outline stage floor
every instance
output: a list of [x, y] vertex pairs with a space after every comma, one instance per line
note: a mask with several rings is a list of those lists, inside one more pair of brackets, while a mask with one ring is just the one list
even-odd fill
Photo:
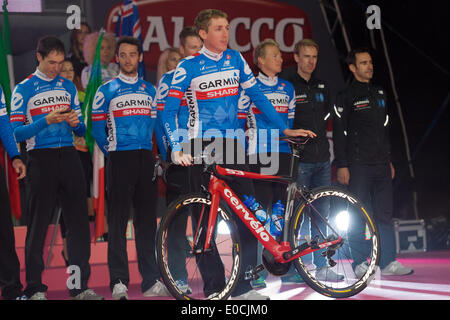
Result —
[[[397, 276], [381, 277], [379, 272], [368, 288], [359, 294], [350, 298], [352, 300], [450, 300], [450, 251], [432, 251], [403, 254], [398, 255], [398, 260], [403, 264], [414, 269], [414, 274], [407, 276]], [[66, 286], [68, 275], [61, 256], [61, 241], [58, 234], [49, 267], [43, 272], [43, 282], [49, 287], [47, 295], [50, 300], [65, 300], [70, 299]], [[270, 296], [271, 300], [330, 300], [330, 298], [321, 295], [305, 285], [282, 285], [279, 278], [269, 276], [266, 281], [268, 287], [259, 291], [264, 294]], [[89, 286], [107, 299], [111, 299], [111, 293], [109, 289], [109, 273], [106, 261], [107, 242], [100, 242], [91, 246], [91, 274]], [[129, 298], [133, 300], [166, 300], [171, 298], [143, 298], [140, 287], [141, 279], [136, 260], [136, 254], [133, 240], [128, 240], [129, 271], [130, 270]], [[22, 269], [21, 274], [21, 281], [25, 286], [24, 253], [24, 230], [16, 229], [16, 246]], [[47, 245], [44, 251], [44, 263], [48, 260], [49, 246]], [[53, 230], [49, 229], [48, 244]]]

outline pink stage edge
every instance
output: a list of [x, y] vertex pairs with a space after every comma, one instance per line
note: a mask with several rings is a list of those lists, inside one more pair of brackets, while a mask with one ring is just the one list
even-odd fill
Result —
[[[450, 300], [450, 251], [431, 251], [414, 253], [400, 254], [397, 259], [403, 264], [414, 269], [414, 274], [407, 276], [391, 276], [387, 277], [381, 276], [379, 272], [369, 286], [361, 293], [348, 299], [367, 300]], [[70, 299], [66, 286], [66, 282], [69, 276], [61, 255], [62, 247], [62, 239], [58, 230], [49, 266], [43, 273], [43, 283], [48, 286], [47, 297], [51, 300], [65, 300]], [[89, 286], [107, 299], [111, 299], [111, 293], [109, 287], [109, 273], [107, 265], [107, 243], [103, 242], [91, 243], [91, 274]], [[269, 276], [266, 280], [267, 288], [259, 290], [262, 294], [269, 295], [272, 300], [331, 300], [305, 285], [282, 285], [280, 278]], [[144, 298], [140, 289], [141, 277], [138, 270], [134, 240], [128, 240], [128, 255], [130, 275], [130, 281], [128, 293], [130, 299], [137, 300], [158, 300], [171, 298]], [[26, 232], [26, 227], [15, 227], [17, 253], [21, 264], [21, 282], [25, 286], [24, 248]], [[49, 226], [44, 253], [44, 263], [47, 264], [47, 260], [50, 250], [50, 245], [53, 234], [54, 226]]]

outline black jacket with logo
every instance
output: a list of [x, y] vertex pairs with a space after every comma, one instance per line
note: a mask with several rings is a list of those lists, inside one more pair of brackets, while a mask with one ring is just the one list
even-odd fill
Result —
[[386, 95], [384, 91], [381, 87], [368, 83], [363, 83], [354, 79], [352, 83], [344, 90], [337, 95], [333, 119], [333, 135], [335, 159], [335, 164], [338, 168], [342, 167], [346, 167], [351, 164], [382, 164], [391, 162], [390, 152], [389, 133], [389, 117], [386, 109]]
[[331, 111], [332, 111], [328, 87], [326, 83], [314, 77], [307, 81], [300, 76], [296, 71], [295, 74], [290, 75], [288, 79], [294, 86], [296, 99], [296, 105], [293, 129], [303, 129], [310, 130], [317, 134], [317, 137], [309, 141], [304, 150], [300, 156], [300, 161], [310, 163], [324, 162], [330, 159], [329, 144], [326, 134], [327, 124]]

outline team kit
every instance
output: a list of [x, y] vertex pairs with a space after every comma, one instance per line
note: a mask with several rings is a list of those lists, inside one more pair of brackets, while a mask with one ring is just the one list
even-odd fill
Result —
[[[116, 300], [128, 299], [129, 274], [126, 231], [132, 207], [138, 267], [142, 278], [141, 289], [144, 297], [164, 297], [212, 299], [265, 300], [271, 298], [254, 290], [265, 285], [261, 264], [271, 273], [282, 276], [285, 282], [304, 283], [321, 288], [317, 281], [327, 283], [325, 295], [338, 296], [346, 291], [328, 283], [331, 277], [338, 283], [344, 280], [343, 271], [333, 267], [332, 255], [343, 246], [343, 237], [326, 234], [323, 222], [293, 217], [290, 201], [294, 197], [296, 185], [310, 189], [331, 185], [331, 169], [327, 125], [332, 119], [337, 179], [360, 199], [366, 196], [358, 194], [363, 177], [369, 175], [390, 182], [391, 173], [386, 96], [382, 88], [370, 84], [372, 72], [370, 52], [363, 50], [354, 52], [348, 68], [354, 69], [355, 81], [339, 95], [332, 106], [328, 85], [312, 75], [318, 59], [319, 47], [313, 40], [305, 39], [297, 44], [293, 53], [299, 72], [283, 77], [281, 51], [273, 39], [265, 39], [255, 48], [254, 61], [259, 70], [256, 77], [240, 52], [228, 48], [229, 26], [226, 13], [212, 8], [199, 13], [190, 34], [181, 39], [183, 57], [175, 68], [163, 74], [156, 86], [138, 77], [138, 64], [144, 60], [139, 40], [127, 36], [118, 38], [115, 55], [120, 72], [98, 88], [92, 102], [89, 128], [83, 117], [80, 99], [74, 83], [59, 74], [65, 57], [65, 47], [57, 38], [49, 36], [39, 39], [37, 52], [38, 66], [35, 72], [17, 85], [12, 93], [9, 117], [3, 92], [0, 108], [1, 139], [20, 178], [26, 177], [28, 218], [25, 255], [26, 285], [23, 291], [13, 240], [7, 241], [2, 250], [10, 267], [0, 266], [9, 283], [2, 287], [3, 298], [45, 300], [48, 287], [42, 282], [44, 241], [53, 208], [60, 204], [67, 231], [68, 265], [78, 265], [81, 274], [80, 285], [68, 289], [73, 300], [100, 300], [105, 299], [87, 286], [90, 275], [90, 234], [83, 168], [74, 146], [74, 137], [83, 137], [89, 129], [106, 160], [105, 176], [107, 197], [108, 257], [111, 297]], [[365, 221], [361, 226], [372, 249], [350, 250], [352, 269], [357, 278], [347, 291], [367, 283], [374, 273], [375, 263], [386, 274], [409, 274], [413, 271], [395, 261], [395, 246], [379, 251], [378, 235], [383, 239], [382, 246], [390, 247], [392, 230], [390, 226], [392, 193], [389, 188], [377, 201], [386, 207], [373, 220], [369, 214], [360, 213]], [[231, 239], [236, 260], [229, 261], [222, 257], [219, 232], [211, 230], [212, 220], [204, 217], [204, 205], [216, 209], [221, 220], [238, 234], [239, 240]], [[166, 227], [157, 238], [157, 206], [158, 187], [155, 181], [155, 169], [158, 165], [168, 186], [166, 202], [173, 214], [163, 219]], [[359, 201], [352, 197], [323, 191], [308, 198], [311, 211], [324, 210], [322, 197], [340, 197], [352, 205]], [[299, 220], [310, 228], [301, 232], [308, 245], [289, 245], [287, 224], [296, 219], [294, 230], [300, 234]], [[216, 198], [221, 189], [229, 207], [240, 208], [244, 221], [230, 218]], [[307, 270], [298, 258], [302, 250], [313, 253], [314, 272], [297, 273], [297, 269]], [[192, 273], [185, 262], [193, 260], [202, 284], [198, 287], [187, 281]], [[15, 144], [25, 142], [28, 160], [25, 166]], [[199, 195], [195, 198], [186, 198], [175, 207], [170, 204], [193, 191]], [[276, 249], [261, 251], [258, 240], [268, 242]], [[272, 182], [278, 177], [290, 177], [288, 186]], [[11, 239], [12, 223], [5, 220], [4, 227]], [[189, 49], [186, 45], [187, 38], [197, 45]], [[185, 237], [189, 228], [193, 239]], [[206, 245], [196, 251], [198, 242]], [[61, 194], [58, 204], [54, 194]], [[292, 151], [301, 146], [301, 153]], [[202, 293], [194, 297], [194, 291]]]

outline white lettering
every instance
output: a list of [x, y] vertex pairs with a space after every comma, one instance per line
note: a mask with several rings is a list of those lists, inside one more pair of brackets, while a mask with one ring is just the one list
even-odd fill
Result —
[[150, 48], [153, 43], [158, 44], [161, 51], [165, 50], [165, 49], [171, 47], [169, 46], [162, 18], [161, 16], [147, 16], [147, 20], [150, 24], [143, 43], [143, 51], [150, 51]]

